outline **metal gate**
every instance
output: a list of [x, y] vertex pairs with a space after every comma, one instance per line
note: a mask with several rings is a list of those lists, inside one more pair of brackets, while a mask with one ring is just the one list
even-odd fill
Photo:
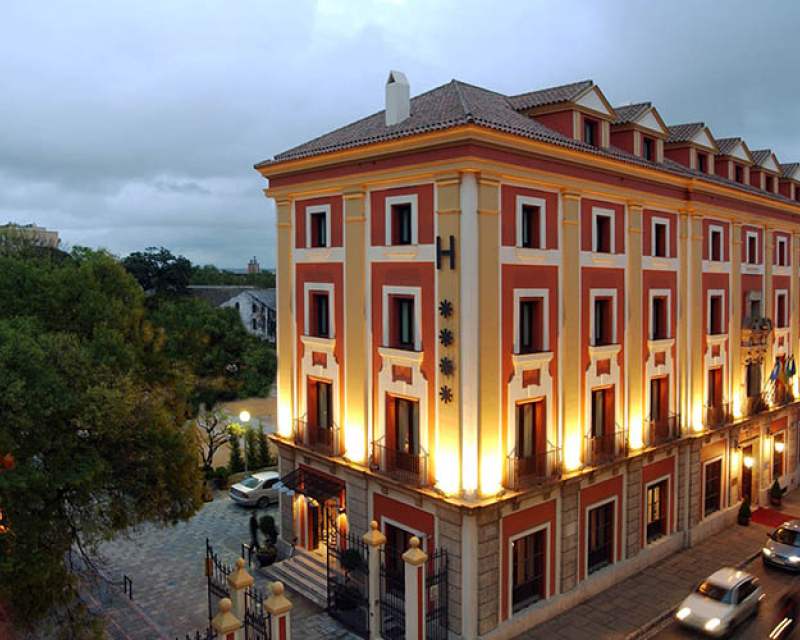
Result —
[[212, 547], [208, 539], [206, 539], [206, 547], [205, 574], [207, 578], [208, 606], [208, 611], [209, 627], [211, 620], [215, 614], [215, 599], [230, 598], [230, 590], [227, 580], [228, 575], [233, 571], [232, 567], [221, 562]]
[[369, 581], [368, 548], [361, 538], [350, 533], [344, 534], [338, 531], [334, 524], [329, 521], [327, 541], [327, 582], [328, 610], [329, 614], [349, 628], [355, 633], [365, 638], [369, 636], [369, 602], [368, 587]]
[[426, 611], [426, 637], [430, 640], [448, 640], [448, 602], [449, 598], [448, 581], [448, 558], [446, 550], [439, 548], [427, 560], [425, 584], [425, 595], [427, 604]]
[[264, 595], [254, 585], [245, 589], [245, 614], [244, 618], [245, 640], [271, 640], [271, 619], [270, 614], [263, 609]]
[[391, 547], [381, 549], [380, 564], [380, 627], [381, 637], [387, 640], [397, 640], [405, 637], [405, 603], [404, 592], [405, 586], [404, 563], [401, 552]]

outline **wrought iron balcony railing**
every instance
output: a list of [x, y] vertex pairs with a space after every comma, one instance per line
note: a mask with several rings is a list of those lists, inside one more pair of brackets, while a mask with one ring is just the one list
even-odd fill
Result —
[[645, 424], [648, 445], [653, 446], [663, 444], [680, 438], [680, 423], [678, 415], [671, 412], [668, 415], [662, 418], [647, 420]]
[[706, 419], [705, 423], [707, 428], [712, 429], [721, 427], [731, 422], [733, 417], [732, 415], [731, 406], [729, 403], [718, 403], [720, 404], [706, 406]]
[[324, 426], [315, 424], [303, 419], [297, 419], [295, 422], [295, 442], [331, 457], [337, 456], [339, 453], [337, 449], [338, 445], [338, 428], [333, 422], [328, 426]]
[[762, 392], [753, 396], [748, 396], [746, 404], [746, 413], [748, 416], [752, 416], [762, 412], [768, 410], [769, 406], [766, 399], [765, 394]]
[[409, 485], [420, 487], [427, 485], [428, 455], [421, 447], [418, 454], [407, 452], [392, 446], [388, 446], [382, 438], [378, 441], [372, 441], [372, 457], [370, 463], [372, 469]]
[[506, 487], [513, 490], [519, 490], [523, 488], [533, 486], [561, 476], [561, 450], [547, 442], [548, 450], [528, 456], [518, 456], [515, 450], [507, 456], [507, 474]]
[[628, 432], [617, 424], [614, 432], [607, 433], [600, 435], [587, 434], [585, 437], [585, 464], [592, 465], [597, 465], [609, 462], [628, 455]]

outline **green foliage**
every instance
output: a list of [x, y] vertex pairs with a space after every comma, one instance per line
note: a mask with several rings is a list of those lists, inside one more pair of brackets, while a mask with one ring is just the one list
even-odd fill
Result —
[[239, 274], [219, 269], [212, 265], [206, 265], [202, 266], [194, 265], [192, 269], [190, 284], [195, 285], [227, 285], [252, 286], [266, 289], [275, 288], [275, 277], [273, 273], [267, 271], [256, 274]]
[[773, 483], [770, 487], [769, 492], [769, 496], [775, 499], [780, 499], [787, 489], [781, 488], [779, 483], [776, 478]]
[[271, 544], [275, 544], [278, 534], [274, 518], [270, 515], [262, 515], [259, 520], [259, 529]]
[[232, 473], [236, 473], [244, 471], [245, 467], [240, 444], [239, 443], [239, 438], [237, 437], [230, 440], [230, 452], [229, 467]]
[[362, 555], [357, 549], [349, 548], [342, 552], [340, 561], [342, 566], [347, 574], [351, 571], [360, 568], [362, 564]]
[[257, 432], [252, 429], [248, 429], [245, 434], [247, 467], [248, 469], [253, 470], [260, 468], [260, 462], [258, 440]]
[[264, 430], [263, 424], [259, 423], [258, 436], [257, 434], [258, 450], [258, 464], [260, 468], [264, 468], [274, 466], [277, 462], [276, 457], [271, 453], [268, 440]]
[[133, 275], [145, 291], [160, 294], [176, 295], [185, 293], [192, 273], [192, 266], [190, 261], [182, 256], [175, 256], [166, 248], [147, 247], [144, 252], [134, 252], [122, 260], [123, 265], [128, 272]]
[[189, 518], [200, 505], [201, 476], [197, 468], [195, 432], [187, 423], [191, 385], [185, 381], [181, 370], [161, 355], [162, 341], [147, 322], [142, 289], [114, 258], [105, 252], [77, 248], [68, 259], [44, 259], [27, 255], [0, 255], [0, 402], [0, 451], [11, 453], [17, 463], [14, 469], [0, 473], [0, 488], [4, 520], [12, 532], [0, 542], [0, 595], [10, 604], [20, 623], [31, 624], [60, 612], [65, 620], [57, 632], [64, 637], [85, 638], [94, 627], [77, 597], [76, 557], [87, 559], [95, 554], [99, 543], [143, 522], [170, 524]]

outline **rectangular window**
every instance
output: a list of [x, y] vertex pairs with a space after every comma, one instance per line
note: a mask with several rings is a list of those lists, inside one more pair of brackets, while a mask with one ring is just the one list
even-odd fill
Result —
[[615, 418], [614, 411], [614, 397], [613, 388], [605, 388], [592, 390], [592, 394], [591, 437], [597, 439], [611, 439], [614, 433]]
[[594, 298], [594, 332], [593, 336], [594, 340], [593, 345], [598, 346], [611, 344], [613, 338], [612, 333], [611, 298]]
[[545, 559], [546, 531], [544, 529], [512, 541], [512, 609], [514, 613], [544, 598], [545, 594]]
[[710, 232], [710, 253], [709, 257], [711, 261], [722, 261], [722, 231], [717, 229], [712, 229]]
[[746, 257], [746, 262], [753, 265], [758, 263], [758, 238], [756, 234], [747, 234]]
[[761, 368], [759, 363], [755, 362], [747, 363], [746, 376], [746, 386], [748, 399], [758, 396], [761, 392]]
[[705, 465], [704, 470], [704, 517], [720, 510], [721, 502], [721, 478], [722, 460], [716, 460]]
[[653, 251], [653, 256], [660, 257], [668, 257], [667, 240], [668, 227], [666, 223], [656, 222], [654, 226]]
[[310, 246], [316, 248], [327, 246], [327, 229], [326, 212], [318, 212], [310, 214], [311, 224], [311, 233]]
[[668, 325], [667, 297], [663, 296], [656, 296], [652, 298], [652, 307], [651, 311], [652, 317], [652, 334], [651, 339], [658, 340], [669, 338]]
[[533, 205], [523, 205], [521, 213], [521, 222], [522, 226], [521, 233], [521, 243], [522, 247], [540, 249], [542, 248], [541, 237], [541, 207]]
[[668, 481], [664, 480], [647, 488], [646, 503], [646, 539], [648, 543], [667, 534], [667, 511], [668, 495], [667, 493]]
[[706, 154], [697, 152], [697, 170], [703, 173], [707, 173], [707, 159]]
[[708, 405], [710, 408], [717, 409], [722, 407], [723, 392], [722, 377], [722, 366], [709, 369], [708, 374]]
[[529, 353], [540, 352], [544, 350], [543, 329], [543, 302], [541, 298], [520, 301], [519, 316], [519, 337], [520, 353]]
[[395, 448], [400, 452], [414, 456], [419, 455], [419, 403], [405, 398], [395, 398], [394, 402], [395, 410]]
[[768, 192], [772, 192], [773, 190], [773, 177], [769, 175], [765, 175], [765, 188]]
[[408, 245], [412, 244], [412, 208], [410, 203], [392, 205], [392, 245]]
[[761, 311], [761, 305], [760, 292], [757, 292], [757, 295], [751, 293], [751, 294], [748, 300], [748, 307], [747, 309], [749, 318], [759, 318], [762, 316]]
[[788, 266], [788, 241], [786, 237], [778, 236], [777, 239], [777, 253], [776, 257], [778, 266]]
[[584, 118], [583, 135], [584, 133], [584, 142], [592, 146], [598, 146], [598, 131], [597, 122], [588, 118]]
[[595, 245], [592, 249], [596, 252], [605, 253], [611, 253], [611, 216], [602, 214], [595, 214]]
[[310, 423], [316, 427], [325, 429], [330, 428], [332, 420], [332, 400], [331, 383], [309, 379], [308, 418]]
[[588, 551], [587, 555], [588, 573], [590, 574], [608, 565], [613, 563], [614, 529], [613, 517], [615, 505], [611, 502], [588, 511]]
[[773, 457], [772, 474], [773, 480], [777, 480], [780, 476], [784, 474], [784, 458], [785, 444], [784, 433], [778, 433], [773, 436]]
[[738, 183], [744, 183], [744, 171], [742, 167], [738, 165], [735, 165], [735, 181]]
[[643, 142], [643, 157], [650, 161], [655, 161], [655, 144], [653, 139], [647, 137], [643, 137], [642, 144]]
[[394, 328], [393, 335], [393, 347], [402, 349], [411, 350], [415, 350], [414, 321], [414, 298], [410, 297], [393, 296], [392, 299]]
[[787, 321], [787, 306], [786, 302], [787, 296], [785, 293], [777, 293], [776, 318], [776, 326], [780, 328], [784, 328], [788, 326]]
[[544, 400], [521, 402], [517, 406], [517, 442], [516, 449], [517, 457], [521, 459], [531, 459], [544, 452]]
[[723, 333], [723, 320], [722, 299], [722, 295], [713, 295], [709, 297], [709, 324], [708, 333], [711, 335], [718, 335]]
[[312, 318], [311, 329], [311, 335], [319, 337], [329, 337], [329, 302], [327, 293], [313, 293], [311, 297]]

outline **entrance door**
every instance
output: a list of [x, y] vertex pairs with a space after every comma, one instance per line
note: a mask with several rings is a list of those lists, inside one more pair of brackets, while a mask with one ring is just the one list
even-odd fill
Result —
[[667, 376], [651, 379], [651, 420], [654, 425], [655, 431], [653, 435], [655, 441], [662, 441], [670, 436], [669, 429], [668, 413], [669, 403], [669, 389]]
[[741, 498], [746, 498], [752, 503], [752, 466], [747, 466], [744, 461], [747, 459], [753, 460], [753, 446], [748, 446], [743, 449], [742, 454], [741, 477]]
[[320, 528], [321, 522], [319, 505], [314, 504], [308, 506], [309, 520], [309, 550], [315, 550], [319, 547], [320, 539]]

